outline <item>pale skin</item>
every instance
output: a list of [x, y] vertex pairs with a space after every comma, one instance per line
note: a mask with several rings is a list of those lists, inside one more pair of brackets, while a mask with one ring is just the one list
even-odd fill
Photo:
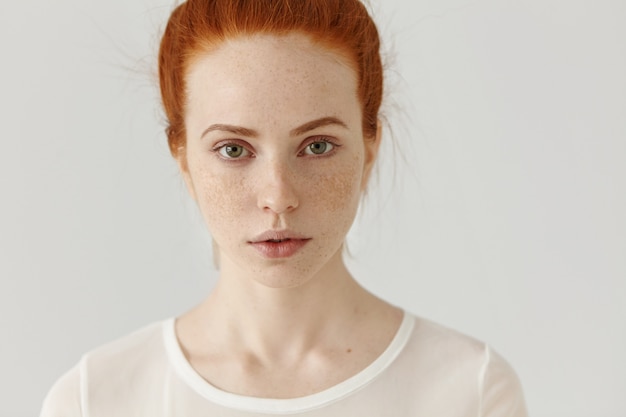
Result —
[[[187, 79], [186, 145], [177, 158], [189, 192], [197, 203], [216, 244], [220, 263], [220, 276], [216, 286], [204, 303], [177, 319], [176, 329], [180, 344], [193, 368], [212, 385], [229, 392], [255, 397], [292, 398], [320, 392], [358, 373], [375, 360], [389, 345], [401, 321], [403, 312], [362, 289], [346, 269], [342, 256], [343, 241], [353, 221], [379, 147], [380, 133], [368, 139], [363, 134], [355, 71], [344, 56], [313, 43], [300, 33], [280, 36], [258, 35], [232, 39], [201, 55], [189, 68]], [[281, 231], [306, 242], [289, 256], [269, 257], [254, 244], [263, 233]]]

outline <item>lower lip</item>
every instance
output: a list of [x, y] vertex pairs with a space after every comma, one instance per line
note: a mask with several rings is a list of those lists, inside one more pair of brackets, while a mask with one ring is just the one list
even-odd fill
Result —
[[308, 243], [310, 239], [292, 239], [279, 242], [272, 242], [268, 241], [258, 242], [252, 242], [251, 245], [262, 255], [267, 258], [273, 259], [286, 258], [293, 255], [304, 246]]

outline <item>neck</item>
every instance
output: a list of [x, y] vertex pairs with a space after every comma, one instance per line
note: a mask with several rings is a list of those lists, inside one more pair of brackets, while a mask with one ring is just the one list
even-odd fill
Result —
[[273, 288], [259, 282], [253, 276], [234, 269], [226, 262], [222, 267], [220, 279], [212, 294], [200, 307], [202, 320], [217, 340], [225, 340], [231, 346], [239, 346], [265, 361], [288, 360], [303, 356], [317, 345], [340, 338], [362, 317], [377, 300], [354, 281], [344, 264], [340, 252], [325, 267], [302, 284], [292, 287]]

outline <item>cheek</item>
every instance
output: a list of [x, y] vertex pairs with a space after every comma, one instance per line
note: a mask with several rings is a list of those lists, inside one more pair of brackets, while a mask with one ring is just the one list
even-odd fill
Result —
[[310, 203], [320, 214], [323, 213], [330, 218], [330, 222], [337, 224], [338, 221], [351, 224], [361, 196], [360, 187], [362, 175], [362, 161], [358, 154], [352, 157], [334, 169], [328, 171], [314, 180], [313, 194], [311, 198], [312, 203]]
[[247, 201], [250, 194], [250, 185], [246, 178], [241, 176], [223, 175], [207, 171], [201, 171], [196, 173], [193, 179], [194, 187], [196, 191], [197, 201], [205, 221], [211, 230], [215, 232], [215, 226], [222, 227], [226, 226], [241, 220], [241, 215], [249, 202]]
[[[292, 219], [303, 226], [323, 228], [344, 232], [351, 226], [360, 200], [362, 175], [362, 155], [356, 154], [340, 160], [329, 159], [327, 164], [300, 166], [293, 174], [291, 186], [299, 201], [299, 209], [293, 214]], [[215, 172], [208, 169], [203, 170], [193, 170], [192, 180], [198, 204], [207, 225], [214, 236], [225, 234], [224, 238], [228, 238], [233, 230], [237, 230], [245, 224], [256, 221], [261, 214], [257, 206], [257, 194], [260, 187], [258, 175], [253, 170], [247, 174], [242, 171]]]

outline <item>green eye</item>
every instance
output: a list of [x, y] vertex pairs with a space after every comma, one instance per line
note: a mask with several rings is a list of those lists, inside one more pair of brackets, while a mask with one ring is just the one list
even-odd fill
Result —
[[314, 142], [308, 145], [305, 149], [305, 154], [314, 155], [319, 155], [324, 154], [332, 150], [334, 146], [330, 143], [325, 141], [317, 141], [319, 142]]
[[219, 149], [219, 153], [225, 158], [230, 159], [236, 159], [247, 155], [248, 151], [242, 146], [235, 144], [232, 144], [223, 146]]

